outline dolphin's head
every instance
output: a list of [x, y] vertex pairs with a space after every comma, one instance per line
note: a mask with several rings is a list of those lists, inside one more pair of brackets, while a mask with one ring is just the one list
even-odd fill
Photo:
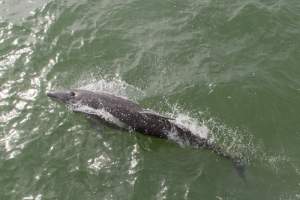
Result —
[[77, 90], [76, 89], [72, 90], [56, 91], [47, 92], [47, 96], [56, 101], [66, 104], [74, 104], [79, 103], [85, 100], [86, 96], [85, 94], [84, 96], [85, 91], [81, 90]]

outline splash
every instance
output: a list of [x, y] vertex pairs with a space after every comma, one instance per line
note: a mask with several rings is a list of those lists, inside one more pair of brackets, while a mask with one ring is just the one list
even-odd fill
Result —
[[213, 140], [226, 152], [234, 157], [242, 158], [241, 159], [241, 161], [245, 164], [249, 164], [251, 160], [252, 160], [256, 157], [257, 151], [257, 146], [254, 142], [254, 138], [252, 134], [248, 131], [240, 128], [233, 128], [229, 127], [225, 124], [220, 122], [217, 119], [211, 118], [205, 120], [205, 122], [211, 131], [212, 135], [211, 136], [212, 140]]
[[[199, 143], [202, 139], [202, 141], [206, 141], [207, 143], [211, 143], [210, 138], [209, 140], [210, 131], [208, 127], [204, 124], [199, 122], [197, 119], [193, 118], [187, 114], [182, 112], [179, 112], [175, 114], [174, 113], [172, 114], [173, 120], [169, 120], [177, 126], [177, 127], [188, 130], [197, 138], [199, 138]], [[175, 142], [181, 146], [195, 146], [195, 144], [192, 144], [189, 138], [186, 138], [182, 137], [175, 127], [174, 128], [173, 126], [171, 130], [166, 132], [168, 139], [169, 139]], [[196, 146], [200, 145], [200, 143], [196, 145]]]
[[[184, 110], [180, 106], [171, 104], [166, 101], [165, 103], [169, 108], [172, 111], [166, 114], [174, 118], [174, 122], [178, 125], [182, 126], [191, 131], [191, 133], [197, 136], [208, 140], [208, 143], [212, 143], [216, 144], [227, 154], [237, 158], [241, 158], [241, 162], [246, 165], [261, 164], [272, 169], [277, 173], [283, 165], [285, 163], [292, 163], [287, 156], [285, 152], [275, 154], [268, 152], [264, 146], [260, 142], [256, 141], [254, 135], [250, 132], [244, 129], [237, 127], [233, 128], [228, 126], [222, 122], [218, 119], [214, 118], [208, 113], [199, 112], [195, 114]], [[189, 144], [178, 137], [176, 132], [174, 131], [169, 134], [170, 138], [181, 146], [186, 146]]]
[[91, 75], [83, 75], [79, 82], [75, 85], [76, 88], [89, 90], [97, 92], [98, 91], [106, 92], [129, 99], [136, 101], [137, 101], [145, 97], [145, 93], [140, 89], [134, 86], [129, 84], [120, 78], [119, 74], [114, 74], [114, 76], [110, 76], [106, 75], [107, 76], [89, 74]]
[[183, 127], [191, 131], [191, 133], [198, 137], [205, 139], [210, 139], [211, 132], [209, 128], [206, 126], [205, 121], [201, 121], [201, 122], [189, 112], [185, 111], [176, 104], [173, 105], [166, 101], [167, 102], [165, 102], [167, 106], [172, 111], [165, 114], [169, 116], [174, 119], [173, 122], [177, 125], [181, 127]]
[[[248, 131], [237, 128], [231, 128], [220, 122], [216, 119], [207, 116], [210, 114], [201, 112], [193, 113], [184, 110], [178, 105], [173, 105], [166, 101], [165, 103], [169, 108], [172, 112], [165, 113], [170, 116], [175, 120], [173, 122], [177, 125], [185, 128], [191, 131], [191, 133], [200, 138], [206, 139], [209, 144], [213, 143], [218, 145], [222, 150], [226, 154], [236, 157], [243, 158], [243, 162], [249, 163], [252, 158], [256, 155], [257, 151], [256, 146], [254, 143], [253, 137]], [[177, 135], [176, 131], [172, 131], [169, 135], [171, 139], [183, 147], [190, 144], [186, 141], [182, 141]]]
[[193, 118], [186, 114], [182, 113], [178, 113], [176, 117], [175, 118], [175, 124], [182, 126], [188, 129], [195, 135], [201, 138], [208, 139], [208, 136], [210, 132], [209, 128], [203, 123], [199, 123], [199, 121], [194, 118]]

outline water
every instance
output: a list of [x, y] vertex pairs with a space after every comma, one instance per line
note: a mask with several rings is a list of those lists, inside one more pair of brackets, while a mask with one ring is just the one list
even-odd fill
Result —
[[[142, 1], [138, 0], [64, 1], [30, 0], [26, 1], [0, 0], [0, 199], [40, 200], [51, 199], [65, 200], [70, 199], [228, 199], [300, 199], [300, 155], [299, 151], [300, 137], [300, 2], [296, 0], [248, 0], [244, 1], [196, 0], [181, 1], [171, 0]], [[239, 177], [229, 161], [221, 158], [210, 152], [181, 146], [173, 142], [151, 138], [93, 123], [82, 115], [73, 113], [63, 106], [49, 100], [45, 94], [48, 90], [76, 87], [110, 91], [136, 101], [145, 107], [176, 118], [177, 122], [183, 123], [192, 129], [211, 138], [229, 152], [243, 155], [247, 161], [246, 173], [247, 183]]]

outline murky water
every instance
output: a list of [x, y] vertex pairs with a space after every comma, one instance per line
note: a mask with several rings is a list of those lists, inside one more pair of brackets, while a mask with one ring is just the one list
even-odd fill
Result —
[[[26, 1], [0, 0], [0, 199], [40, 200], [51, 199], [65, 200], [70, 199], [227, 199], [300, 199], [300, 67], [300, 2], [296, 0], [251, 0], [243, 1], [195, 0], [181, 1], [165, 0], [141, 1], [137, 0], [63, 1], [30, 0]], [[143, 106], [175, 118], [177, 123], [181, 123], [200, 135], [208, 136], [229, 152], [243, 156], [247, 162], [245, 182], [238, 176], [231, 163], [210, 152], [181, 146], [176, 143], [114, 129], [92, 122], [82, 115], [73, 113], [62, 105], [52, 102], [45, 94], [48, 90], [79, 87], [94, 90], [104, 90], [132, 99]]]

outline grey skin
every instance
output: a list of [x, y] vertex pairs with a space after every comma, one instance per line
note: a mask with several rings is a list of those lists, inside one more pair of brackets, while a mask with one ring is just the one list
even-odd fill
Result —
[[[199, 146], [209, 148], [213, 148], [206, 139], [197, 137], [184, 127], [180, 127], [171, 121], [173, 119], [168, 118], [147, 110], [145, 110], [137, 104], [131, 101], [124, 98], [113, 95], [108, 93], [100, 92], [95, 92], [84, 90], [72, 90], [68, 91], [64, 91], [50, 92], [46, 94], [54, 100], [59, 101], [68, 105], [82, 105], [87, 106], [93, 109], [103, 109], [125, 124], [133, 130], [140, 133], [151, 136], [167, 139], [170, 132], [178, 133], [179, 139], [193, 146]], [[97, 117], [102, 118], [101, 115]], [[92, 114], [94, 118], [95, 114]]]
[[[211, 143], [207, 139], [198, 137], [189, 130], [174, 123], [170, 118], [162, 116], [158, 114], [144, 109], [139, 105], [127, 99], [103, 92], [94, 92], [86, 90], [73, 89], [75, 90], [61, 91], [56, 91], [47, 93], [47, 96], [54, 100], [58, 101], [67, 105], [82, 105], [94, 109], [103, 109], [123, 123], [127, 125], [130, 129], [143, 134], [160, 138], [168, 139], [170, 132], [175, 133], [177, 138], [181, 141], [194, 147], [201, 147], [210, 150], [223, 157], [232, 160], [236, 169], [243, 178], [243, 166], [238, 158], [235, 158], [225, 152], [215, 144]], [[102, 116], [96, 116], [100, 119], [104, 120]], [[84, 113], [89, 115], [91, 113]], [[83, 110], [78, 112], [84, 112]], [[92, 114], [94, 118], [95, 114]]]

